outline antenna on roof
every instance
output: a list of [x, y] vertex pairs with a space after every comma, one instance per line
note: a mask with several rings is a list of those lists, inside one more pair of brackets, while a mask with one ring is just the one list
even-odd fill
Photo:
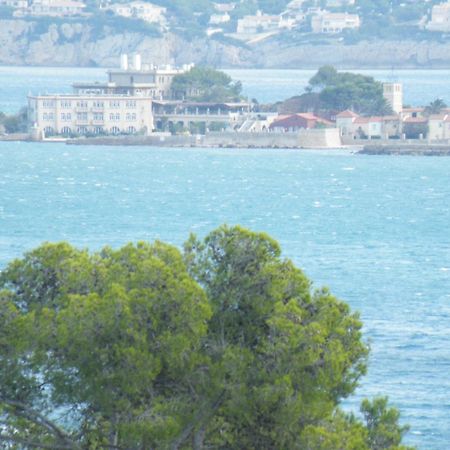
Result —
[[389, 82], [396, 83], [399, 81], [399, 78], [396, 72], [395, 71], [394, 65], [392, 65], [391, 68], [390, 73], [387, 78]]

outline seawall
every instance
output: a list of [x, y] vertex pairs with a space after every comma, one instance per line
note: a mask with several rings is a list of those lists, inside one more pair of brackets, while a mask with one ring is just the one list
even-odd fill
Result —
[[303, 130], [299, 132], [274, 133], [264, 132], [249, 132], [245, 133], [231, 132], [211, 132], [206, 135], [162, 135], [158, 134], [147, 136], [111, 136], [88, 138], [80, 138], [66, 141], [72, 145], [120, 145], [125, 146], [138, 145], [180, 147], [218, 147], [241, 148], [338, 148], [342, 147], [338, 129], [315, 129], [313, 130]]

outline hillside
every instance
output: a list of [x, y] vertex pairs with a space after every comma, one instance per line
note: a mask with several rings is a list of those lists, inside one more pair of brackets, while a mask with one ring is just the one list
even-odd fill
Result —
[[[51, 9], [42, 11], [37, 0], [25, 9], [0, 6], [0, 65], [117, 66], [120, 53], [140, 52], [148, 62], [179, 64], [193, 62], [219, 67], [247, 67], [288, 68], [316, 67], [328, 63], [341, 67], [447, 67], [450, 63], [450, 31], [437, 30], [436, 8], [437, 0], [427, 2], [352, 0], [288, 0], [271, 1], [267, 0], [214, 3], [210, 0], [155, 0], [151, 3], [138, 2], [126, 3], [98, 3], [94, 0], [79, 3], [79, 11], [62, 14]], [[450, 3], [448, 9], [442, 11], [450, 16]], [[12, 1], [0, 0], [0, 5]]]

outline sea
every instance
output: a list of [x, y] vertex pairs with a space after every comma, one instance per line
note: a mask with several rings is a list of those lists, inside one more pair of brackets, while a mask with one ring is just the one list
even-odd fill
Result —
[[[344, 408], [357, 412], [360, 399], [385, 394], [401, 413], [401, 422], [411, 426], [404, 442], [424, 450], [448, 450], [450, 444], [450, 157], [362, 156], [347, 150], [187, 149], [138, 147], [67, 146], [61, 143], [0, 142], [0, 268], [44, 241], [68, 241], [77, 246], [94, 250], [106, 245], [117, 247], [131, 241], [160, 239], [180, 247], [191, 231], [202, 237], [221, 224], [237, 224], [268, 233], [281, 243], [285, 257], [290, 258], [313, 280], [315, 287], [325, 286], [359, 312], [364, 325], [364, 337], [371, 347], [368, 372], [354, 395], [343, 403]], [[0, 67], [0, 111], [15, 112], [25, 105], [27, 93], [69, 92], [71, 82], [104, 78], [104, 69]], [[262, 102], [275, 101], [301, 93], [315, 71], [299, 70], [229, 70], [231, 76], [242, 81], [245, 94]], [[450, 71], [405, 70], [397, 71], [363, 71], [382, 80], [398, 80], [404, 83], [406, 103], [422, 106], [439, 97], [450, 103], [448, 84]]]

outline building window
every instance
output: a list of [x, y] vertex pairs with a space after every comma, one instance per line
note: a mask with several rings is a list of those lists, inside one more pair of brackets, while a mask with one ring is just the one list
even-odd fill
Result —
[[104, 116], [103, 113], [94, 113], [93, 115], [93, 119], [98, 121], [102, 121], [104, 120]]
[[87, 108], [88, 106], [88, 105], [87, 101], [77, 101], [76, 107], [77, 106], [79, 108]]
[[71, 108], [71, 101], [64, 100], [66, 101], [61, 101], [61, 108], [66, 109]]
[[44, 100], [43, 103], [43, 107], [46, 108], [52, 108], [56, 105], [55, 104], [54, 100]]
[[120, 133], [120, 129], [117, 127], [112, 127], [111, 129], [111, 133], [114, 134], [118, 134]]
[[77, 120], [81, 120], [86, 121], [88, 120], [88, 116], [87, 112], [80, 112], [82, 113], [77, 113]]
[[127, 101], [126, 102], [126, 107], [129, 108], [136, 108], [136, 101], [134, 100], [129, 100]]
[[67, 135], [66, 136], [71, 134], [71, 128], [69, 127], [63, 127], [61, 131], [62, 136], [63, 135]]
[[109, 106], [112, 108], [120, 108], [120, 101], [116, 100], [112, 101], [110, 101]]

